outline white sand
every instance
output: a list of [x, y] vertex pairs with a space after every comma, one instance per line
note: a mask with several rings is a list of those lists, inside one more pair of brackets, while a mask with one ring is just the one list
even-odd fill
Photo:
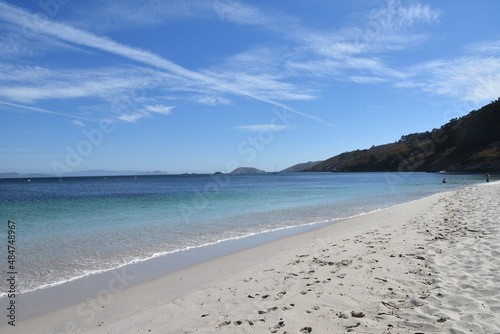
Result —
[[0, 333], [306, 333], [489, 333], [500, 333], [500, 183], [488, 185], [442, 194], [341, 222], [318, 230], [287, 238], [240, 252], [163, 277], [158, 280], [117, 292], [102, 294], [81, 304], [18, 323], [16, 327], [0, 327]]

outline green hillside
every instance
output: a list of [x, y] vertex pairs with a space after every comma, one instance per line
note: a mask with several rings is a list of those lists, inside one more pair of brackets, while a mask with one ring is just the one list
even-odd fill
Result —
[[369, 149], [352, 151], [340, 154], [302, 171], [328, 172], [339, 171], [361, 172], [372, 171], [439, 171], [444, 170], [452, 172], [488, 172], [500, 171], [500, 98], [491, 103], [460, 118], [453, 119], [438, 129], [421, 133], [416, 133], [402, 136], [398, 142], [384, 145], [374, 146]]

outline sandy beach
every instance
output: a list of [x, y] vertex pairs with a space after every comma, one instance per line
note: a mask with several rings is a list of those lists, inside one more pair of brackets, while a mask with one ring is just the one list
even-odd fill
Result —
[[8, 326], [0, 327], [0, 333], [319, 333], [500, 333], [500, 184], [494, 183], [437, 195], [343, 221], [309, 232], [289, 237], [226, 256], [173, 273], [147, 283], [128, 286], [125, 268], [103, 285], [100, 291], [83, 302]]

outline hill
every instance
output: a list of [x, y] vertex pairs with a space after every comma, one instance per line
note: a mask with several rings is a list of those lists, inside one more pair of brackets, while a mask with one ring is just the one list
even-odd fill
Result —
[[398, 142], [384, 145], [374, 146], [369, 149], [346, 152], [328, 159], [312, 167], [306, 168], [300, 171], [328, 172], [341, 171], [357, 172], [378, 171], [439, 171], [444, 170], [452, 172], [489, 172], [500, 171], [500, 98], [489, 104], [462, 117], [453, 119], [438, 129], [421, 133], [415, 133], [402, 136]]
[[314, 167], [314, 166], [318, 164], [323, 161], [311, 161], [304, 163], [300, 163], [292, 166], [285, 169], [281, 170], [281, 172], [298, 172], [305, 169]]
[[262, 173], [266, 173], [266, 171], [250, 167], [239, 167], [232, 171], [230, 174], [251, 174]]
[[64, 173], [63, 175], [49, 174], [32, 173], [28, 174], [20, 174], [16, 172], [6, 173], [0, 173], [0, 178], [35, 178], [66, 177], [83, 177], [106, 176], [118, 176], [141, 175], [165, 175], [169, 173], [157, 170], [155, 171], [149, 171], [145, 172], [141, 171], [120, 171], [98, 170], [85, 170], [83, 171], [76, 171]]

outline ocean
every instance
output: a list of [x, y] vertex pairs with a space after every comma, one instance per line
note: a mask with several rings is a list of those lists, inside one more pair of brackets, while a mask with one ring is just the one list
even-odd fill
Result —
[[[124, 265], [143, 261], [164, 255], [284, 229], [292, 233], [297, 226], [316, 226], [371, 212], [428, 196], [440, 192], [458, 189], [484, 182], [484, 175], [427, 173], [280, 173], [247, 175], [176, 175], [12, 179], [0, 179], [0, 241], [6, 245], [8, 240], [8, 220], [15, 222], [15, 249], [18, 292], [26, 292], [56, 285], [85, 276], [114, 269]], [[7, 252], [0, 268], [1, 277], [7, 276]], [[441, 183], [444, 177], [448, 183]]]

